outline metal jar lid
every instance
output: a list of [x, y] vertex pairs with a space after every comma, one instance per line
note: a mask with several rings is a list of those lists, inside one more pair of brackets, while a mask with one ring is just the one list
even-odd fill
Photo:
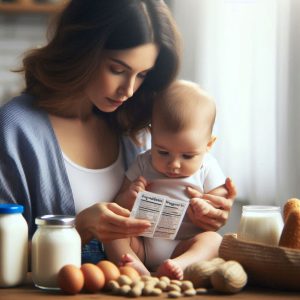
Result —
[[47, 225], [66, 226], [74, 226], [75, 224], [75, 217], [70, 215], [44, 215], [40, 217], [37, 217], [35, 220], [35, 224], [40, 225]]

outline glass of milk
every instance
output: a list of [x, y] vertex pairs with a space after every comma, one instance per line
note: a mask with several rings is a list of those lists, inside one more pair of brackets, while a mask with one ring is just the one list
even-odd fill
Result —
[[258, 242], [274, 246], [278, 245], [280, 237], [283, 227], [283, 221], [280, 209], [281, 207], [275, 206], [246, 205], [248, 206], [243, 206], [241, 218], [237, 234], [238, 239], [239, 239], [251, 242]]

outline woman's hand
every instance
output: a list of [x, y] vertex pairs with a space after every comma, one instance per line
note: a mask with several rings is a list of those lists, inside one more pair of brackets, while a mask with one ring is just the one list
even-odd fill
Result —
[[76, 217], [76, 228], [80, 235], [83, 243], [84, 244], [88, 243], [91, 239], [95, 238], [102, 241], [108, 241], [116, 239], [132, 237], [133, 236], [137, 236], [151, 226], [150, 221], [130, 218], [129, 219], [130, 211], [124, 208], [115, 203], [98, 203], [80, 212]]
[[230, 178], [227, 178], [225, 182], [225, 187], [227, 192], [225, 197], [216, 192], [216, 195], [212, 194], [202, 194], [198, 191], [188, 187], [187, 191], [191, 199], [190, 205], [187, 212], [189, 217], [194, 224], [202, 229], [207, 230], [215, 231], [219, 229], [227, 222], [229, 215], [230, 211], [237, 193], [236, 187]]

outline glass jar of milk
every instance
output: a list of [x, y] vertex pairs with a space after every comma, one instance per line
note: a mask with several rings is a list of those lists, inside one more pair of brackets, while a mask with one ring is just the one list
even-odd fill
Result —
[[26, 221], [22, 215], [24, 209], [22, 205], [12, 204], [0, 204], [0, 287], [11, 287], [22, 283], [26, 277], [28, 266], [28, 226]]
[[279, 242], [280, 237], [283, 227], [283, 221], [280, 209], [280, 207], [274, 206], [269, 206], [249, 205], [247, 206], [243, 206], [242, 210], [242, 214], [237, 234], [237, 236], [239, 239], [251, 242], [258, 242], [270, 245], [277, 246]]
[[45, 289], [59, 289], [57, 282], [57, 277], [59, 270], [65, 265], [72, 264], [80, 268], [81, 264], [81, 239], [75, 227], [75, 219], [73, 216], [55, 215], [46, 215], [35, 219], [35, 223], [39, 226], [38, 227], [32, 238], [32, 278], [35, 285], [40, 288]]

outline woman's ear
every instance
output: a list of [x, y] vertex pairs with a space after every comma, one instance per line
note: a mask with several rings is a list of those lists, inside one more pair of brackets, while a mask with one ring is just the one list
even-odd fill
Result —
[[210, 138], [209, 142], [208, 142], [207, 146], [206, 150], [207, 148], [207, 151], [210, 151], [215, 142], [217, 138], [217, 137], [212, 135]]

